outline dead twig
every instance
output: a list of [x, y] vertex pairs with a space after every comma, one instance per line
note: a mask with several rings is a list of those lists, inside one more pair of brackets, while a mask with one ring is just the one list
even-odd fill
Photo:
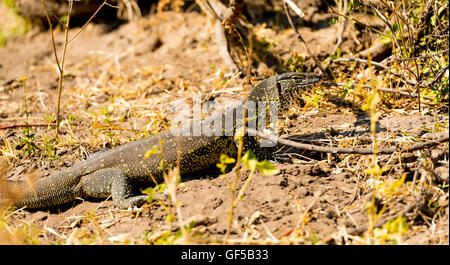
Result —
[[368, 48], [357, 53], [357, 55], [366, 58], [370, 58], [379, 60], [383, 58], [389, 54], [390, 52], [391, 47], [390, 43], [387, 43], [379, 41], [375, 41], [373, 45]]
[[[253, 135], [275, 142], [302, 150], [312, 151], [325, 153], [342, 154], [354, 154], [369, 155], [374, 153], [374, 148], [350, 148], [328, 147], [300, 143], [283, 138], [279, 138], [274, 136], [266, 135], [255, 130], [247, 128], [247, 132]], [[407, 147], [405, 149], [406, 152], [411, 152], [422, 149], [431, 147], [449, 141], [449, 136], [447, 135], [432, 141], [421, 143], [414, 144]], [[399, 147], [390, 147], [392, 148], [378, 149], [376, 154], [391, 154], [397, 151]]]
[[54, 38], [54, 34], [52, 24], [46, 7], [45, 0], [42, 0], [42, 2], [49, 25], [50, 31], [51, 31], [52, 41], [55, 59], [57, 63], [59, 71], [58, 90], [57, 103], [56, 124], [56, 128], [55, 139], [58, 139], [59, 130], [60, 116], [59, 117], [60, 111], [60, 103], [62, 90], [64, 83], [64, 69], [65, 57], [67, 49], [68, 41], [68, 35], [69, 29], [70, 17], [72, 10], [73, 4], [73, 0], [68, 1], [69, 8], [68, 6], [68, 12], [66, 24], [64, 28], [65, 30], [65, 39], [63, 47], [61, 63], [59, 61], [56, 50], [56, 44]]
[[283, 0], [284, 3], [289, 5], [289, 6], [299, 17], [303, 17], [304, 15], [304, 14], [301, 10], [295, 3], [290, 0]]
[[[377, 7], [375, 7], [371, 6], [372, 9], [378, 16], [389, 28], [391, 32], [395, 32], [392, 25], [391, 24], [387, 18], [379, 11]], [[399, 50], [401, 50], [398, 39], [397, 38], [395, 34], [392, 34], [394, 41]]]
[[[283, 0], [283, 5], [289, 23], [291, 27], [294, 31], [296, 33], [297, 37], [304, 46], [307, 51], [308, 55], [312, 56], [312, 53], [307, 44], [295, 26], [291, 15], [290, 12], [289, 8], [293, 9], [296, 14], [300, 17], [304, 16], [303, 12], [291, 1], [289, 0]], [[310, 57], [312, 58], [323, 74], [324, 70], [320, 64], [314, 56]]]
[[[341, 18], [340, 20], [341, 20], [339, 24], [339, 29], [337, 33], [337, 41], [333, 49], [333, 50], [332, 54], [336, 54], [337, 51], [342, 43], [344, 30], [345, 30], [345, 22], [346, 20]], [[344, 5], [342, 9], [345, 17], [347, 10], [347, 0], [342, 0], [344, 1]], [[340, 6], [341, 6], [340, 2], [339, 5]]]
[[0, 129], [6, 129], [22, 127], [37, 127], [52, 126], [56, 126], [56, 124], [52, 123], [50, 124], [16, 124], [10, 125], [0, 126]]
[[[304, 44], [306, 49], [307, 49], [309, 55], [311, 53], [305, 41], [302, 37], [301, 35], [295, 26], [293, 22], [292, 17], [290, 13], [289, 8], [286, 1], [283, 1], [283, 4], [289, 24], [296, 34], [299, 40]], [[292, 5], [297, 6], [294, 3], [290, 2]]]
[[379, 31], [376, 27], [372, 26], [360, 21], [353, 17], [350, 17], [346, 15], [340, 14], [340, 13], [335, 11], [333, 7], [328, 3], [326, 1], [324, 2], [334, 15], [341, 16], [356, 23], [366, 27], [381, 35], [382, 36], [388, 36], [386, 33]]
[[68, 42], [69, 43], [75, 39], [87, 26], [97, 14], [101, 9], [103, 6], [107, 5], [114, 8], [119, 8], [114, 6], [113, 6], [107, 3], [107, 0], [105, 0], [97, 9], [94, 13], [82, 27]]
[[[362, 59], [358, 58], [339, 58], [337, 59], [333, 59], [332, 62], [357, 62], [362, 63], [369, 64], [369, 60]], [[370, 61], [370, 64], [384, 69], [389, 70], [389, 67], [381, 63], [379, 63], [374, 61]]]
[[232, 72], [237, 72], [240, 70], [239, 69], [233, 60], [229, 52], [228, 47], [228, 43], [226, 39], [225, 30], [220, 20], [216, 20], [214, 24], [216, 42], [219, 49], [219, 53], [222, 58], [227, 66], [229, 67]]
[[229, 52], [228, 48], [228, 44], [225, 33], [225, 29], [223, 23], [226, 14], [228, 18], [234, 20], [233, 16], [238, 15], [234, 13], [233, 14], [233, 10], [238, 11], [237, 7], [229, 9], [226, 8], [222, 3], [215, 0], [197, 0], [196, 2], [200, 7], [207, 15], [215, 20], [214, 26], [215, 32], [215, 36], [220, 55], [226, 64], [232, 72], [238, 72], [239, 68], [234, 61]]
[[[418, 207], [418, 202], [416, 202], [421, 200], [417, 200], [414, 202], [412, 202], [407, 205], [403, 210], [393, 216], [380, 219], [378, 221], [376, 224], [373, 228], [373, 229], [380, 228], [386, 223], [390, 220], [396, 219], [404, 215], [410, 211], [411, 210]], [[348, 234], [355, 235], [360, 235], [367, 231], [369, 227], [365, 224], [364, 226], [350, 230]]]
[[441, 69], [432, 81], [431, 80], [430, 86], [433, 86], [436, 82], [440, 80], [444, 74], [449, 68], [449, 65], [447, 65], [447, 66]]
[[59, 23], [63, 26], [65, 33], [65, 37], [63, 47], [61, 63], [59, 60], [56, 49], [56, 44], [55, 40], [53, 27], [48, 11], [45, 1], [46, 0], [42, 0], [42, 4], [44, 8], [44, 10], [49, 26], [49, 30], [51, 34], [52, 44], [55, 58], [59, 73], [58, 88], [57, 102], [56, 125], [55, 139], [57, 140], [59, 135], [60, 111], [60, 106], [62, 90], [64, 85], [64, 67], [67, 48], [68, 44], [73, 40], [81, 33], [97, 14], [103, 6], [107, 5], [111, 7], [114, 7], [105, 0], [97, 9], [94, 13], [78, 32], [69, 40], [69, 26], [73, 5], [73, 0], [68, 0], [68, 9], [67, 20], [65, 25], [61, 23], [58, 18]]
[[[370, 5], [372, 9], [378, 16], [387, 26], [392, 33], [392, 37], [396, 46], [398, 49], [398, 51], [401, 51], [401, 47], [398, 40], [392, 25], [390, 21], [377, 9], [379, 8]], [[418, 95], [422, 94], [421, 93], [421, 90], [420, 81], [414, 85], [414, 90], [416, 90]], [[420, 75], [417, 62], [415, 63], [416, 69], [416, 73], [411, 72], [415, 75], [417, 80], [419, 80], [418, 75], [420, 76]], [[421, 99], [422, 98], [418, 97], [418, 101], [419, 111], [421, 111]], [[426, 10], [431, 2], [431, 1], [427, 4]], [[395, 13], [396, 8], [392, 8], [392, 9]], [[401, 3], [398, 3], [399, 7]]]
[[54, 51], [54, 56], [60, 73], [61, 71], [61, 69], [58, 56], [57, 55], [56, 47], [55, 42], [53, 26], [51, 21], [50, 16], [49, 16], [47, 7], [45, 3], [45, 0], [42, 0], [42, 2], [49, 26], [49, 30], [51, 35], [53, 51]]
[[242, 12], [244, 8], [244, 1], [242, 0], [230, 0], [229, 5], [223, 16], [223, 23], [225, 24], [232, 25], [236, 24], [237, 21], [242, 13]]

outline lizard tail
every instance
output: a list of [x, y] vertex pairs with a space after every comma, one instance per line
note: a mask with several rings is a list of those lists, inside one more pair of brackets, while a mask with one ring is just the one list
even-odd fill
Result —
[[2, 201], [18, 208], [24, 207], [29, 208], [38, 208], [49, 207], [64, 204], [73, 201], [80, 196], [80, 190], [78, 187], [79, 177], [72, 177], [66, 169], [51, 176], [40, 179], [30, 186], [25, 183], [21, 182], [7, 183], [7, 191], [4, 196], [3, 200], [0, 195], [0, 202]]

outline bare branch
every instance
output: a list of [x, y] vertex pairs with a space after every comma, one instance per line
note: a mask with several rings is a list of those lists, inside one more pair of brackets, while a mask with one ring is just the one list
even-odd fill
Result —
[[42, 2], [47, 19], [49, 25], [49, 29], [51, 36], [53, 48], [55, 60], [56, 60], [57, 66], [60, 72], [61, 72], [61, 69], [59, 61], [57, 54], [55, 41], [54, 36], [54, 32], [52, 23], [50, 17], [48, 13], [47, 7], [45, 3], [45, 0], [42, 0]]
[[[325, 153], [342, 154], [358, 154], [369, 155], [374, 153], [374, 148], [348, 148], [330, 147], [326, 147], [308, 144], [305, 144], [289, 140], [288, 139], [265, 135], [253, 129], [247, 128], [248, 132], [262, 138], [285, 145], [293, 147], [298, 149]], [[441, 143], [449, 141], [449, 136], [447, 135], [432, 141], [421, 143], [414, 144], [407, 147], [405, 149], [406, 152], [411, 152], [441, 144]], [[390, 147], [392, 148], [378, 149], [376, 154], [391, 154], [397, 151], [399, 147]]]
[[96, 15], [104, 5], [112, 6], [106, 2], [108, 1], [106, 0], [98, 7], [98, 8], [94, 13], [82, 27], [68, 42], [69, 43], [77, 37], [86, 27]]

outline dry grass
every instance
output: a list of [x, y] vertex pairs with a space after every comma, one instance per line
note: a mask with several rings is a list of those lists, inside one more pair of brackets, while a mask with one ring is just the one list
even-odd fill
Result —
[[[359, 231], [351, 231], [341, 227], [331, 235], [318, 237], [309, 225], [314, 216], [312, 208], [322, 194], [318, 190], [312, 202], [305, 205], [300, 198], [292, 198], [298, 218], [294, 227], [276, 237], [264, 223], [261, 211], [254, 212], [242, 228], [242, 237], [229, 238], [198, 232], [195, 227], [208, 222], [205, 216], [181, 216], [181, 202], [177, 200], [178, 174], [171, 171], [166, 182], [171, 199], [167, 204], [167, 225], [138, 237], [131, 237], [127, 233], [111, 234], [107, 230], [125, 217], [132, 221], [153, 205], [147, 205], [140, 209], [121, 211], [115, 208], [104, 209], [101, 203], [96, 211], [90, 211], [81, 216], [69, 216], [57, 230], [47, 226], [37, 227], [33, 221], [24, 221], [24, 210], [0, 210], [0, 242], [10, 244], [186, 244], [194, 243], [265, 244], [403, 244], [407, 235], [429, 230], [427, 241], [436, 244], [448, 244], [448, 180], [440, 180], [435, 171], [438, 166], [448, 166], [448, 143], [445, 143], [443, 158], [436, 159], [431, 150], [420, 150], [411, 155], [401, 151], [388, 155], [327, 155], [324, 159], [310, 158], [306, 159], [332, 172], [350, 172], [358, 179], [353, 199], [367, 198], [364, 207], [369, 223]], [[243, 93], [237, 77], [213, 66], [213, 73], [196, 77], [183, 75], [167, 78], [166, 73], [173, 69], [173, 65], [144, 66], [122, 63], [137, 51], [133, 43], [120, 51], [108, 53], [93, 52], [88, 58], [75, 63], [67, 62], [67, 74], [78, 78], [66, 88], [60, 102], [64, 110], [61, 122], [61, 135], [53, 147], [62, 150], [77, 150], [84, 156], [86, 152], [112, 147], [166, 130], [173, 115], [169, 110], [167, 102], [183, 99], [191, 103], [192, 94], [201, 92], [203, 101], [214, 97], [231, 87], [237, 88], [230, 93]], [[345, 113], [367, 113], [370, 119], [370, 134], [349, 136], [330, 132], [326, 135], [326, 143], [341, 147], [370, 146], [378, 148], [409, 144], [426, 139], [412, 136], [408, 133], [377, 132], [376, 126], [381, 115], [406, 115], [431, 113], [436, 116], [431, 133], [441, 133], [448, 128], [448, 80], [448, 44], [436, 44], [436, 38], [424, 41], [428, 44], [416, 55], [410, 48], [414, 31], [421, 23], [400, 26], [406, 15], [392, 12], [392, 22], [400, 28], [400, 33], [390, 40], [396, 60], [386, 62], [389, 70], [380, 70], [361, 63], [335, 64], [326, 60], [336, 82], [355, 84], [342, 87], [318, 87], [302, 95], [303, 105], [297, 105], [281, 120], [279, 126], [281, 134], [289, 134], [297, 122], [296, 117], [336, 108], [335, 97], [344, 103], [338, 108]], [[14, 148], [20, 143], [5, 137], [0, 147], [2, 157], [14, 166], [20, 159], [45, 157], [44, 151], [50, 143], [45, 140], [46, 134], [36, 134], [34, 141], [38, 154], [30, 155]], [[277, 30], [259, 25], [254, 34], [266, 43], [276, 43]], [[436, 99], [432, 100], [403, 97], [378, 91], [382, 87], [418, 93]], [[171, 1], [161, 1], [158, 7], [159, 13], [138, 26], [144, 27], [164, 19], [163, 9]], [[337, 210], [338, 215], [352, 216], [352, 204]], [[400, 81], [393, 73], [400, 73], [413, 82], [423, 84], [415, 86]], [[288, 59], [279, 57], [282, 65], [290, 67], [296, 55], [292, 54]], [[366, 38], [376, 39], [378, 35], [374, 32], [364, 32]], [[413, 2], [423, 9], [428, 5], [426, 1]], [[413, 171], [413, 179], [406, 180], [406, 170]], [[384, 11], [389, 12], [395, 3], [389, 1]], [[236, 185], [230, 185], [234, 197], [239, 191]], [[448, 10], [441, 23], [448, 27]], [[48, 62], [48, 72], [54, 72], [54, 63]], [[35, 99], [39, 96], [30, 91], [26, 97]], [[229, 218], [231, 228], [233, 217], [232, 210], [230, 215], [218, 218]], [[255, 223], [262, 223], [263, 231], [256, 230]], [[48, 110], [52, 102], [40, 102]], [[437, 11], [446, 4], [436, 2]], [[304, 158], [296, 158], [293, 162], [304, 163]], [[447, 69], [439, 78], [440, 72], [446, 65]], [[171, 4], [179, 8], [179, 0]], [[268, 47], [275, 54], [279, 52], [274, 48]], [[427, 58], [426, 54], [439, 54], [435, 56]], [[409, 3], [399, 1], [408, 8]], [[233, 209], [238, 200], [231, 203]], [[351, 29], [355, 35], [362, 34]], [[374, 88], [363, 88], [367, 84]], [[54, 115], [50, 110], [46, 115]], [[256, 54], [255, 61], [260, 61]]]

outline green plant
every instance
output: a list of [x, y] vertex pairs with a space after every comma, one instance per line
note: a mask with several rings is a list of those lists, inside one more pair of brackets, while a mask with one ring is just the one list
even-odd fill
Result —
[[233, 183], [230, 179], [225, 178], [225, 168], [226, 170], [227, 165], [235, 163], [235, 158], [231, 158], [226, 155], [222, 154], [220, 158], [220, 162], [215, 165], [220, 169], [222, 173], [221, 177], [226, 179], [228, 184], [227, 185], [231, 193], [231, 202], [230, 209], [227, 213], [227, 220], [228, 226], [224, 241], [227, 242], [229, 234], [231, 230], [231, 226], [233, 218], [234, 210], [238, 202], [244, 198], [244, 193], [246, 188], [250, 182], [256, 170], [262, 174], [267, 175], [271, 175], [278, 174], [279, 170], [272, 164], [266, 160], [262, 161], [258, 161], [254, 153], [250, 149], [242, 156], [240, 165], [236, 166], [244, 165], [244, 169], [248, 169], [250, 172], [247, 178], [242, 186], [238, 192], [236, 197], [237, 185], [237, 180], [239, 176], [239, 171], [236, 172]]
[[303, 62], [305, 61], [305, 57], [301, 55], [293, 55], [285, 61], [285, 67], [289, 69], [290, 72], [303, 72]]
[[[24, 127], [22, 130], [23, 136], [24, 136], [20, 141], [18, 145], [19, 148], [23, 148], [26, 153], [31, 156], [35, 154], [37, 149], [37, 147], [35, 143], [35, 134], [31, 132], [34, 130], [30, 127]], [[26, 117], [25, 124], [26, 125], [30, 124], [29, 123], [28, 107], [27, 102], [26, 87], [25, 83], [28, 78], [24, 76], [16, 80], [21, 84], [21, 85], [23, 89], [23, 98], [24, 102], [23, 107], [23, 113], [24, 111]]]
[[408, 230], [408, 226], [406, 222], [406, 218], [402, 217], [398, 217], [398, 218], [390, 220], [381, 227], [375, 229], [373, 233], [374, 235], [374, 243], [381, 244], [400, 244], [402, 241], [402, 235], [406, 234]]
[[[159, 169], [162, 171], [164, 183], [158, 185], [157, 181], [148, 169], [147, 170], [149, 175], [152, 179], [156, 186], [153, 188], [146, 188], [145, 193], [149, 194], [148, 200], [149, 202], [154, 200], [157, 193], [162, 194], [165, 190], [168, 194], [169, 203], [166, 207], [163, 202], [161, 204], [167, 214], [166, 217], [166, 221], [169, 227], [168, 231], [169, 234], [164, 237], [163, 242], [174, 240], [181, 236], [172, 236], [172, 232], [173, 222], [177, 219], [180, 227], [184, 242], [186, 243], [188, 232], [182, 224], [183, 220], [181, 212], [181, 202], [178, 201], [177, 196], [177, 189], [185, 184], [180, 184], [181, 180], [181, 176], [178, 167], [172, 168], [173, 164], [166, 165], [163, 153], [163, 147], [164, 141], [160, 139], [159, 146], [160, 144], [159, 150], [156, 145], [146, 152], [143, 159], [148, 159], [152, 155], [159, 154], [160, 158], [160, 164]], [[173, 207], [177, 215], [175, 218]]]
[[36, 154], [37, 148], [36, 144], [35, 143], [35, 135], [34, 133], [30, 133], [32, 132], [32, 128], [28, 127], [26, 127], [22, 129], [22, 131], [24, 138], [21, 139], [18, 145], [18, 147], [23, 148], [24, 151], [30, 156]]
[[55, 153], [56, 147], [56, 143], [55, 139], [49, 137], [48, 134], [44, 134], [43, 139], [43, 147], [45, 154], [49, 160], [50, 161], [56, 160], [59, 159], [59, 155]]

